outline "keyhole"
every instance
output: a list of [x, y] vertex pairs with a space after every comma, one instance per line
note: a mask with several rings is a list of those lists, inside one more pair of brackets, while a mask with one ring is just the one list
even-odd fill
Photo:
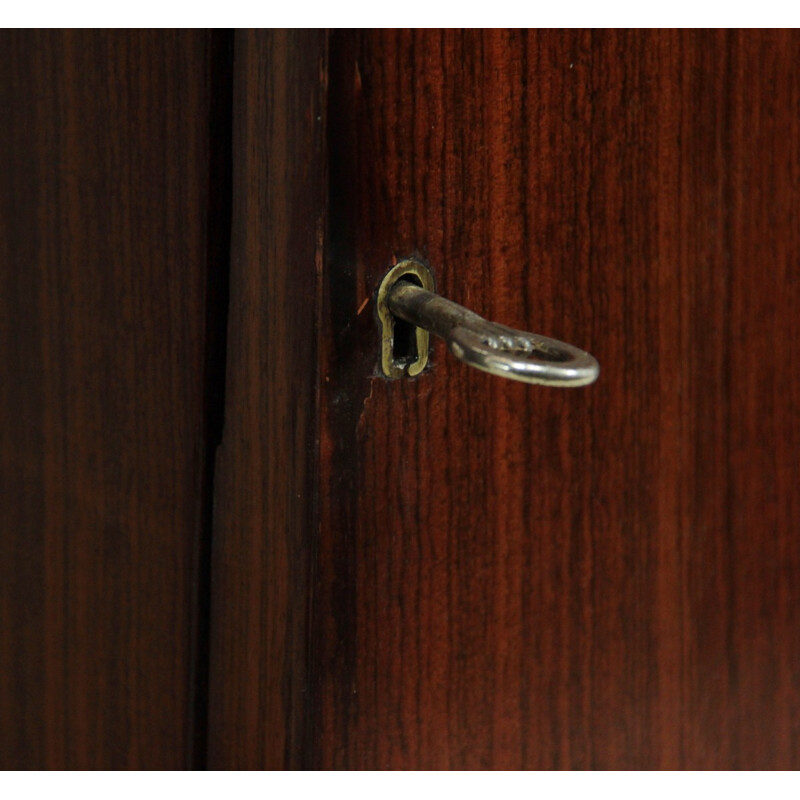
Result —
[[[417, 345], [416, 326], [398, 317], [393, 316], [394, 329], [393, 334], [393, 344], [392, 357], [395, 364], [400, 367], [413, 363], [418, 359]], [[405, 281], [422, 288], [422, 282], [414, 275], [407, 274], [402, 277], [401, 281]]]

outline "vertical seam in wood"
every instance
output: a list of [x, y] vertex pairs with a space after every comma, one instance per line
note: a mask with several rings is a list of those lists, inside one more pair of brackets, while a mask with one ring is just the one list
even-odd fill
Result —
[[194, 610], [190, 680], [191, 704], [189, 768], [197, 770], [207, 768], [209, 678], [210, 662], [211, 570], [216, 452], [221, 443], [225, 417], [225, 390], [228, 314], [230, 290], [230, 255], [232, 212], [232, 159], [233, 31], [214, 31], [209, 34], [208, 82], [209, 86], [206, 251], [205, 345], [203, 379], [203, 429], [201, 463], [201, 487], [199, 536], [195, 552], [194, 579]]

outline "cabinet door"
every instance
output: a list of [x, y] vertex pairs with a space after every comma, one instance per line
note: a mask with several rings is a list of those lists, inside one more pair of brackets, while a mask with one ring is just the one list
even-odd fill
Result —
[[0, 489], [0, 767], [7, 769], [172, 769], [202, 763], [205, 714], [202, 580], [203, 542], [210, 532], [209, 442], [213, 440], [213, 382], [219, 383], [214, 334], [219, 269], [227, 261], [226, 216], [219, 211], [225, 183], [229, 113], [224, 77], [230, 74], [225, 34], [202, 32], [14, 31], [0, 34]]
[[[10, 768], [698, 768], [794, 769], [800, 765], [800, 382], [790, 365], [800, 334], [800, 83], [796, 32], [366, 31], [6, 32], [0, 46], [0, 601], [0, 764]], [[469, 369], [435, 340], [428, 370], [414, 379], [382, 377], [374, 293], [388, 267], [409, 255], [431, 264], [440, 293], [489, 318], [571, 342], [597, 355], [603, 371], [593, 386], [569, 390], [517, 384]]]
[[[800, 709], [800, 379], [791, 367], [798, 331], [800, 228], [798, 35], [790, 32], [644, 32], [362, 31], [243, 34], [236, 39], [232, 291], [225, 432], [218, 460], [212, 594], [210, 764], [224, 767], [407, 768], [797, 768]], [[374, 290], [393, 260], [413, 253], [431, 263], [441, 293], [490, 318], [572, 342], [597, 355], [603, 371], [596, 385], [572, 391], [521, 385], [470, 370], [435, 343], [430, 370], [415, 379], [385, 380], [380, 374]]]

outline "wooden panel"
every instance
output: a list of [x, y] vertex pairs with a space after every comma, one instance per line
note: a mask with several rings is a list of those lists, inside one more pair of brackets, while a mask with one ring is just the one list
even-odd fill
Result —
[[308, 626], [311, 556], [316, 524], [315, 486], [317, 421], [317, 323], [325, 204], [324, 119], [326, 34], [318, 31], [286, 32], [237, 33], [235, 50], [233, 215], [230, 317], [224, 437], [217, 462], [213, 562], [209, 738], [209, 766], [219, 768], [297, 768], [304, 765], [307, 746]]
[[0, 673], [0, 763], [5, 768], [180, 768], [192, 763], [198, 551], [203, 521], [205, 329], [208, 233], [212, 36], [203, 32], [6, 32], [0, 43], [0, 358]]
[[[313, 636], [314, 696], [308, 764], [326, 768], [787, 768], [800, 766], [800, 378], [790, 367], [798, 339], [800, 181], [797, 34], [768, 32], [390, 32], [333, 33], [330, 48], [330, 237], [321, 328], [320, 533]], [[392, 259], [413, 253], [433, 264], [443, 294], [493, 318], [570, 341], [595, 353], [603, 368], [599, 383], [589, 389], [563, 391], [506, 383], [458, 364], [436, 345], [432, 370], [418, 379], [388, 383], [375, 375], [379, 356], [372, 293]]]

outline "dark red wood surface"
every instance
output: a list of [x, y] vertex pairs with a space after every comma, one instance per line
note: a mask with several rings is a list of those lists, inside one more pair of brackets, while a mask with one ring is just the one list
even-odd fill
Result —
[[[800, 178], [799, 37], [791, 32], [418, 32], [333, 33], [330, 48], [330, 233], [321, 335], [320, 535], [311, 648], [316, 672], [310, 765], [340, 768], [797, 768], [800, 756], [800, 379], [792, 364], [799, 339]], [[374, 374], [379, 353], [372, 293], [391, 260], [414, 253], [431, 262], [443, 294], [493, 319], [567, 340], [596, 354], [603, 368], [597, 385], [573, 391], [521, 386], [468, 369], [436, 346], [430, 373], [390, 384]]]
[[[226, 35], [201, 33], [5, 33], [0, 42], [0, 605], [0, 762], [7, 767], [174, 767], [204, 764], [207, 722], [208, 765], [220, 768], [798, 768], [800, 754], [800, 381], [791, 367], [800, 332], [800, 36], [793, 32], [427, 31], [245, 32], [236, 36], [233, 62], [219, 50]], [[499, 321], [566, 340], [594, 352], [603, 367], [598, 384], [578, 391], [521, 386], [468, 369], [435, 344], [431, 369], [417, 379], [388, 382], [379, 376], [374, 290], [393, 259], [413, 254], [431, 263], [443, 294]], [[231, 217], [230, 313], [224, 381], [227, 244]]]
[[220, 250], [206, 216], [219, 205], [210, 186], [216, 37], [206, 32], [55, 32], [5, 32], [0, 38], [0, 500], [0, 764], [4, 768], [181, 768], [198, 762], [192, 752], [202, 748], [202, 719], [194, 717], [202, 671], [198, 573], [203, 522], [207, 391], [206, 286], [217, 267], [206, 256]]
[[230, 314], [224, 436], [217, 460], [213, 551], [209, 736], [210, 768], [298, 768], [307, 764], [309, 661], [308, 621], [316, 507], [319, 280], [321, 276], [326, 203], [325, 126], [326, 33], [318, 31], [238, 32], [235, 39], [233, 189]]

